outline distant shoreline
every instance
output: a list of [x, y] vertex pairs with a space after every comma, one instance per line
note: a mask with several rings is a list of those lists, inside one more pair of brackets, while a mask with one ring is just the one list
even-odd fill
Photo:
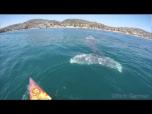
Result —
[[119, 33], [121, 33], [125, 35], [128, 35], [137, 37], [141, 39], [152, 40], [152, 39], [141, 37], [137, 35], [129, 34], [123, 32], [117, 31], [104, 30], [100, 29], [89, 28], [81, 27], [51, 27], [47, 28], [35, 28], [23, 29], [15, 30], [3, 32], [0, 32], [1, 33], [15, 32], [24, 30], [28, 30], [39, 29], [81, 29], [92, 30], [96, 30], [108, 32]]
[[134, 36], [145, 39], [152, 39], [152, 33], [144, 31], [144, 30], [137, 28], [121, 27], [111, 27], [100, 23], [92, 22], [84, 20], [78, 19], [67, 19], [61, 22], [54, 20], [35, 19], [27, 21], [26, 22], [12, 25], [11, 25], [0, 29], [0, 33], [14, 31], [30, 29], [34, 29], [51, 28], [79, 28], [83, 29], [96, 30], [107, 31], [111, 32], [120, 33], [128, 35]]

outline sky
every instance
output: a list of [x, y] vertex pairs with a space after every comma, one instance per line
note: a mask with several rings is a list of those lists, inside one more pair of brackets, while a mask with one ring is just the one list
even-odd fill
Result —
[[14, 15], [9, 14], [5, 15], [0, 15], [0, 28], [3, 27], [13, 24], [20, 23], [24, 22], [31, 19], [46, 19], [53, 20], [62, 21], [66, 19], [82, 19], [95, 22], [103, 23], [103, 24], [115, 27], [131, 27], [140, 28], [146, 31], [151, 32], [152, 32], [152, 15], [148, 14], [137, 15], [137, 14], [128, 15], [124, 15], [120, 14], [121, 15], [111, 14], [106, 14], [108, 15], [103, 14], [93, 15], [95, 14], [90, 15], [92, 14], [87, 15], [83, 14], [71, 15], [73, 14], [66, 15], [68, 14], [55, 14], [57, 15], [51, 14], [46, 15], [41, 14], [37, 15], [37, 14], [28, 15], [24, 15], [18, 14], [20, 15]]

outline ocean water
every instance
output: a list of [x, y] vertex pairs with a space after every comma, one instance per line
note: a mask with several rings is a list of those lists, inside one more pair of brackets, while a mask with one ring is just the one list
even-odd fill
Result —
[[147, 40], [140, 38], [134, 36], [126, 35], [119, 33], [107, 32], [98, 30], [94, 30], [66, 28], [67, 29], [59, 28], [54, 29], [40, 29], [22, 30], [13, 32], [1, 33], [0, 36], [0, 100], [28, 100], [28, 92], [27, 88], [29, 83], [29, 77], [31, 77], [55, 100], [106, 100], [129, 99], [152, 99], [152, 40]]

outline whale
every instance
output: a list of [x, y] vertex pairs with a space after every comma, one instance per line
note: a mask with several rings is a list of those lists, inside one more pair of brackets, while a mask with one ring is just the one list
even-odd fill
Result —
[[97, 55], [93, 53], [85, 54], [87, 53], [83, 53], [81, 54], [76, 55], [70, 59], [70, 63], [73, 64], [89, 65], [96, 64], [104, 66], [109, 68], [114, 69], [120, 72], [122, 72], [122, 65], [120, 63], [109, 57], [108, 57]]

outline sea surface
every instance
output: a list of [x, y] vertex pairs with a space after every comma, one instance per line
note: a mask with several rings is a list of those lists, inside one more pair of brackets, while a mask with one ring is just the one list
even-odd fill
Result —
[[0, 33], [0, 100], [27, 100], [29, 95], [28, 88], [29, 81], [29, 77], [32, 77], [38, 85], [42, 88], [55, 100], [120, 100], [127, 99], [132, 100], [141, 99], [152, 99], [152, 40], [148, 40], [129, 35], [124, 34], [98, 30], [81, 29], [71, 28], [55, 28], [53, 29], [33, 29], [16, 31], [12, 32]]

